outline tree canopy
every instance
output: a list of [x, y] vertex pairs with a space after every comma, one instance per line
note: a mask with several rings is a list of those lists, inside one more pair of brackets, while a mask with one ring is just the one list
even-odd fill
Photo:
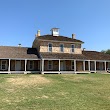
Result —
[[106, 49], [108, 50], [102, 50], [101, 52], [103, 53], [110, 54], [110, 49]]

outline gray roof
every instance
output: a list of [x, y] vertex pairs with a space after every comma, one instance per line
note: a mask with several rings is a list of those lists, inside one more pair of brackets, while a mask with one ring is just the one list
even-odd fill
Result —
[[35, 39], [48, 40], [60, 41], [63, 42], [63, 41], [70, 42], [74, 42], [85, 43], [82, 41], [77, 39], [73, 39], [68, 37], [63, 36], [59, 36], [47, 35], [42, 35], [44, 36], [39, 36]]
[[83, 51], [83, 53], [82, 51], [83, 55], [87, 57], [88, 59], [93, 60], [110, 60], [110, 55], [109, 54], [101, 53], [103, 52], [91, 51]]
[[36, 49], [34, 48], [21, 47], [17, 47], [5, 46], [0, 46], [0, 58], [17, 58], [30, 59], [38, 59], [38, 53]]
[[56, 53], [46, 52], [42, 52], [40, 53], [42, 57], [42, 58], [47, 59], [73, 59], [88, 60], [110, 60], [110, 55], [108, 54], [103, 53], [95, 51], [83, 51], [82, 54], [78, 54], [66, 53]]
[[87, 57], [82, 54], [76, 54], [62, 53], [58, 53], [44, 52], [39, 53], [41, 54], [42, 58], [49, 59], [80, 59], [84, 60], [85, 59], [86, 61]]

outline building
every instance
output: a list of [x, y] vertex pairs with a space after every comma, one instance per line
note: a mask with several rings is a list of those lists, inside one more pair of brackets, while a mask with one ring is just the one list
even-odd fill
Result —
[[57, 28], [52, 28], [51, 30], [51, 34], [49, 35], [45, 35], [41, 36], [40, 34], [40, 30], [39, 29], [33, 42], [32, 47], [32, 48], [21, 47], [20, 44], [18, 47], [4, 46], [0, 46], [0, 73], [25, 73], [23, 74], [32, 73], [42, 73], [40, 74], [49, 73], [86, 73], [102, 71], [106, 71], [108, 67], [109, 69], [110, 67], [110, 55], [99, 52], [93, 51], [87, 51], [83, 49], [82, 48], [83, 41], [76, 39], [75, 34], [74, 35], [73, 33], [71, 38], [69, 37], [61, 36], [59, 33], [59, 29]]

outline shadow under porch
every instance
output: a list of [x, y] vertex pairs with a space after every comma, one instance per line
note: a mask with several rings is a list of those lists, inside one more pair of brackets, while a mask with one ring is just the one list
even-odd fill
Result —
[[0, 73], [26, 73], [24, 74], [29, 73], [35, 73], [39, 72], [40, 74], [40, 60], [38, 60], [30, 59], [32, 60], [28, 59], [30, 60], [24, 59], [0, 59]]

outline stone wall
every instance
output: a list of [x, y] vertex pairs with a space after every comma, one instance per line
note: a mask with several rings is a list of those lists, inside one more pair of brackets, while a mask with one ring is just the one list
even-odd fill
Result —
[[[40, 52], [48, 52], [48, 44], [51, 43], [52, 45], [52, 52], [55, 53], [60, 53], [60, 44], [63, 44], [64, 46], [64, 53], [71, 53], [71, 49], [71, 47], [72, 43], [67, 43], [53, 42], [44, 41], [46, 42], [42, 41], [40, 41]], [[75, 45], [74, 52], [72, 52], [74, 54], [82, 54], [82, 52], [81, 45], [79, 44], [73, 44]]]

